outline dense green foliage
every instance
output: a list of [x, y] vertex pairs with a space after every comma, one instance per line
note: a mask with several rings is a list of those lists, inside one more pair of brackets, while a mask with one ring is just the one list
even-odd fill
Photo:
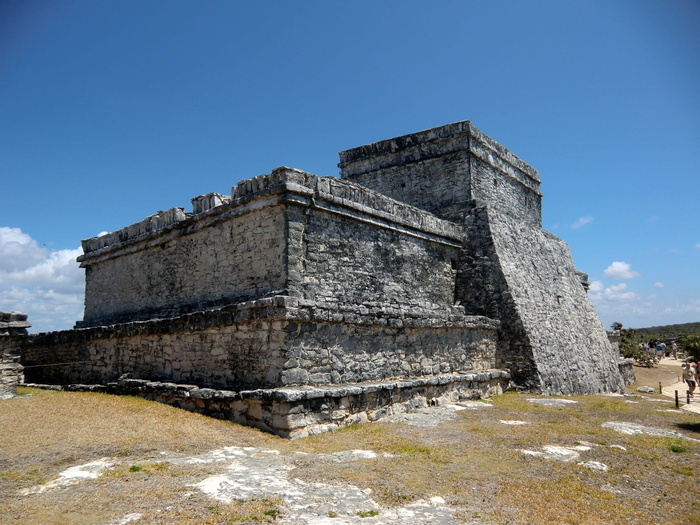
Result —
[[700, 336], [696, 335], [684, 335], [678, 338], [678, 343], [680, 347], [684, 352], [688, 356], [700, 357]]
[[668, 339], [676, 339], [680, 349], [687, 356], [692, 356], [700, 358], [700, 322], [650, 327], [635, 329], [625, 329], [621, 323], [616, 322], [611, 325], [611, 329], [620, 331], [619, 345], [621, 357], [634, 358], [637, 364], [641, 366], [652, 367], [656, 364], [657, 360], [654, 352], [650, 352], [639, 343]]
[[692, 335], [700, 337], [700, 322], [691, 323], [668, 325], [635, 329], [641, 340], [647, 341], [651, 339], [665, 339], [678, 337], [686, 335]]
[[636, 363], [640, 366], [649, 367], [653, 367], [657, 362], [654, 352], [650, 352], [644, 347], [640, 345], [640, 337], [635, 329], [624, 329], [622, 323], [613, 323], [611, 329], [620, 331], [619, 344], [621, 356], [627, 358], [634, 358]]

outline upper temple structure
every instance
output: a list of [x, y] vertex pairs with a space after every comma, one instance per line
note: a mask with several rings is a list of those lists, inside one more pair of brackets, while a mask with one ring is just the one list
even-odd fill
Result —
[[537, 171], [465, 121], [340, 152], [340, 178], [321, 177], [286, 167], [238, 183], [229, 196], [212, 193], [194, 198], [192, 213], [176, 207], [117, 231], [83, 241], [84, 254], [78, 259], [86, 272], [85, 318], [73, 330], [27, 336], [21, 346], [27, 382], [121, 384], [143, 392], [156, 382], [172, 384], [198, 409], [293, 437], [377, 417], [382, 413], [458, 398], [499, 393], [510, 387], [551, 394], [582, 394], [625, 390], [617, 356], [587, 296], [587, 276], [576, 270], [566, 243], [542, 229], [540, 180]]

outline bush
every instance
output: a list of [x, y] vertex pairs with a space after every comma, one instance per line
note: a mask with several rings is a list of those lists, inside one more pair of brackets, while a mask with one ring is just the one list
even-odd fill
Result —
[[621, 356], [627, 358], [634, 358], [636, 362], [639, 366], [653, 368], [657, 363], [655, 352], [651, 352], [643, 345], [640, 346], [639, 339], [636, 330], [632, 329], [623, 329], [621, 323], [616, 323], [612, 326], [620, 330], [619, 345]]
[[694, 335], [683, 335], [678, 338], [677, 342], [686, 356], [700, 356], [700, 336]]

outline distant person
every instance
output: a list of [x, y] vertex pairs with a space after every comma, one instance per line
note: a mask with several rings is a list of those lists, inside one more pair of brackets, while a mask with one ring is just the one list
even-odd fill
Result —
[[688, 388], [689, 395], [693, 398], [693, 393], [696, 387], [697, 366], [692, 360], [688, 360], [682, 364], [683, 374], [683, 381], [687, 384]]
[[677, 354], [678, 346], [676, 342], [677, 341], [673, 341], [671, 347], [672, 347], [672, 351], [673, 359], [676, 360], [677, 358]]
[[659, 359], [663, 358], [665, 354], [664, 350], [663, 343], [659, 342], [657, 342], [656, 347], [656, 354]]

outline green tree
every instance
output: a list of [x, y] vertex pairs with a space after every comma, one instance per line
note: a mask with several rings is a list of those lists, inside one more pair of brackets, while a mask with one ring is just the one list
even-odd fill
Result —
[[647, 367], [654, 367], [658, 363], [654, 352], [649, 352], [646, 347], [640, 344], [640, 339], [635, 329], [624, 329], [622, 323], [613, 323], [612, 328], [620, 330], [619, 345], [621, 356], [627, 358], [634, 358], [636, 363], [640, 366]]
[[696, 357], [700, 357], [700, 336], [694, 335], [683, 335], [678, 338], [677, 342], [684, 353], [688, 357], [692, 356], [698, 358]]

